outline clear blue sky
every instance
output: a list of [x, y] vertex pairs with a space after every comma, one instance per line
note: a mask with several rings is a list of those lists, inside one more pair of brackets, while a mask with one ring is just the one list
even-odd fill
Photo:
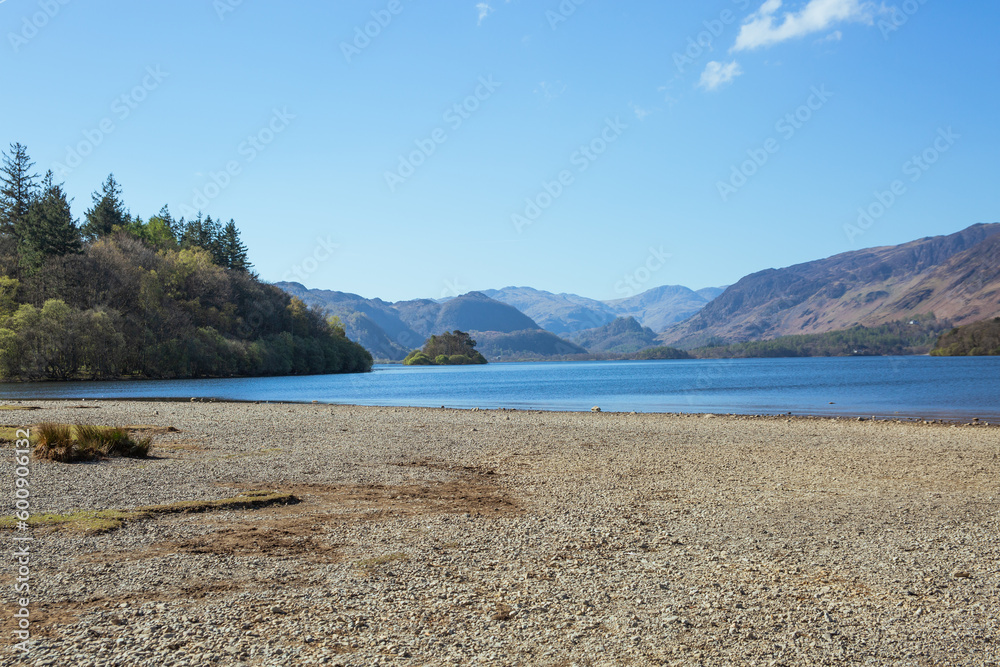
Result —
[[[4, 0], [0, 5], [3, 98], [0, 143], [24, 142], [40, 171], [58, 168], [80, 218], [108, 172], [115, 172], [131, 211], [146, 218], [168, 203], [175, 217], [194, 209], [238, 223], [260, 277], [396, 300], [520, 284], [604, 299], [621, 297], [624, 275], [643, 288], [672, 283], [700, 287], [728, 284], [753, 271], [806, 261], [861, 247], [899, 243], [1000, 219], [998, 176], [1000, 84], [1000, 4], [992, 2], [817, 0], [727, 0], [675, 2], [589, 0], [381, 1], [270, 3], [248, 0], [148, 2], [97, 0]], [[875, 214], [857, 227], [860, 207]]]

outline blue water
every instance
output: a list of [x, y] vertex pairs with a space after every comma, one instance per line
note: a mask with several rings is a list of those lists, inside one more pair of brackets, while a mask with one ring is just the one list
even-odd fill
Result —
[[623, 362], [521, 363], [458, 367], [377, 366], [370, 374], [246, 379], [0, 384], [0, 399], [69, 398], [209, 398], [262, 401], [289, 401], [368, 405], [561, 410], [587, 410], [596, 405], [607, 411], [838, 415], [1000, 419], [1000, 358], [872, 357], [839, 358], [707, 360]]

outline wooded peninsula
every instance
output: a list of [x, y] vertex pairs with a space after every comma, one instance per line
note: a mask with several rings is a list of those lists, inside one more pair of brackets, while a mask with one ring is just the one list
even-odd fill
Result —
[[217, 377], [316, 374], [370, 371], [373, 358], [363, 347], [347, 339], [339, 321], [309, 308], [277, 287], [261, 282], [254, 273], [236, 224], [198, 215], [195, 220], [174, 220], [166, 206], [146, 220], [131, 214], [123, 202], [121, 188], [112, 174], [106, 179], [80, 224], [75, 218], [62, 184], [56, 183], [51, 171], [39, 178], [24, 146], [15, 142], [3, 156], [0, 182], [0, 380], [38, 380]]

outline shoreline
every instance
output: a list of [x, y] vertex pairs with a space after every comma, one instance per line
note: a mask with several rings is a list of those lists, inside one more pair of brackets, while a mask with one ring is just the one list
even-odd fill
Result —
[[[31, 463], [32, 514], [203, 505], [206, 511], [129, 515], [115, 528], [92, 532], [83, 521], [33, 529], [32, 576], [40, 586], [32, 600], [33, 662], [160, 664], [302, 664], [312, 660], [344, 665], [533, 664], [953, 664], [1000, 664], [996, 632], [999, 615], [1000, 430], [935, 424], [822, 418], [483, 410], [195, 401], [38, 401], [38, 411], [0, 410], [0, 425], [52, 422], [155, 426], [152, 457], [81, 464]], [[230, 507], [219, 502], [250, 492], [295, 498], [289, 505]], [[13, 609], [8, 599], [0, 613], [0, 630], [10, 633]], [[13, 450], [4, 446], [0, 470], [11, 473]]]
[[[469, 412], [509, 412], [590, 415], [594, 410], [527, 408], [430, 406], [408, 405], [383, 405], [352, 403], [334, 403], [321, 401], [267, 400], [240, 399], [220, 397], [169, 397], [89, 398], [57, 397], [0, 399], [0, 411], [6, 405], [37, 402], [58, 403], [62, 402], [169, 403], [201, 403], [247, 405], [317, 405], [350, 408], [393, 408], [397, 409]], [[617, 411], [601, 409], [598, 413], [610, 415], [659, 415], [675, 417], [701, 416], [708, 415], [715, 417], [741, 419], [786, 419], [889, 422], [896, 423], [915, 423], [993, 428], [1000, 427], [1000, 417], [983, 419], [963, 417], [931, 415], [905, 415], [901, 414], [889, 415], [872, 414], [868, 412], [822, 413], [761, 412], [757, 413], [704, 412]]]

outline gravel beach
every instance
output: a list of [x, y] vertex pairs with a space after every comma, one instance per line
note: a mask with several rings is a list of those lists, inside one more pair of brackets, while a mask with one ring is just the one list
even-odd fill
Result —
[[[16, 620], [14, 538], [26, 533], [5, 528], [1, 663], [43, 665], [842, 665], [1000, 665], [1000, 429], [993, 426], [815, 418], [456, 410], [214, 402], [22, 402], [8, 405], [36, 410], [0, 410], [0, 425], [22, 427], [44, 422], [145, 426], [154, 443], [151, 459], [68, 464], [31, 461], [32, 514], [165, 506], [192, 501], [203, 512], [162, 510], [126, 517], [119, 527], [99, 527], [80, 521], [31, 528], [31, 651], [23, 656], [13, 646]], [[8, 441], [1, 451], [6, 516], [13, 513], [14, 447]], [[213, 506], [205, 502], [267, 492], [279, 502]]]

